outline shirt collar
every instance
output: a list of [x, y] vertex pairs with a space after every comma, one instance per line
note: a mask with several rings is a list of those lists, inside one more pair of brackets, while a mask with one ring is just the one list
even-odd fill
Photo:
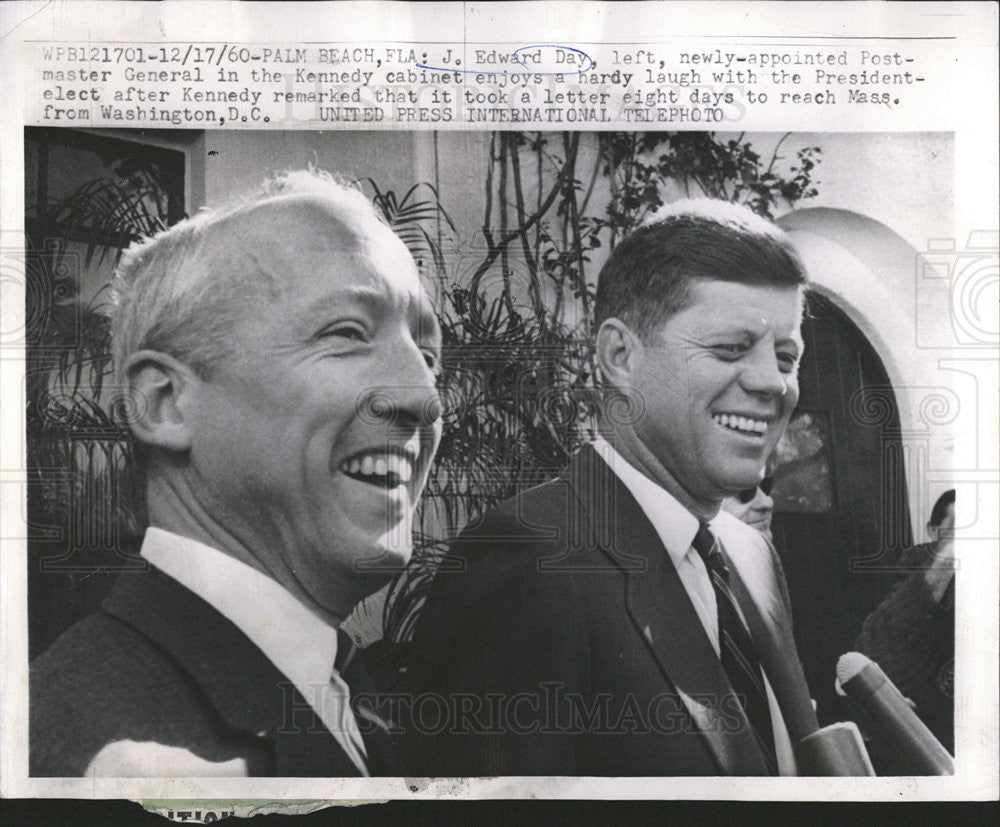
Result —
[[598, 436], [591, 445], [630, 492], [654, 527], [675, 566], [679, 564], [688, 552], [699, 527], [699, 520], [665, 489], [633, 466], [603, 437]]
[[202, 543], [158, 528], [148, 528], [140, 552], [145, 559], [207, 602], [240, 629], [295, 686], [304, 697], [311, 698], [316, 686], [330, 681], [337, 650], [337, 629], [320, 618], [272, 578], [225, 553]]

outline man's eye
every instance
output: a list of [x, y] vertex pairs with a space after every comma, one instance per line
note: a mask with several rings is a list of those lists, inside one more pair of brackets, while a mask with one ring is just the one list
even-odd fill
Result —
[[425, 350], [423, 353], [425, 361], [429, 369], [434, 372], [437, 372], [439, 362], [439, 358], [436, 352]]
[[361, 342], [367, 341], [367, 334], [365, 330], [355, 325], [339, 325], [325, 329], [319, 336], [320, 339], [346, 339]]
[[779, 367], [784, 373], [789, 373], [795, 370], [798, 362], [798, 357], [796, 354], [788, 353], [778, 353], [777, 356]]
[[740, 355], [746, 351], [747, 347], [741, 343], [724, 343], [713, 346], [713, 349], [717, 352], [725, 356], [735, 357]]

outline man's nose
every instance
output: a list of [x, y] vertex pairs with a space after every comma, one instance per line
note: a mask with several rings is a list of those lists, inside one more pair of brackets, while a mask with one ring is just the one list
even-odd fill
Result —
[[779, 396], [783, 395], [787, 390], [788, 375], [781, 370], [777, 356], [766, 348], [760, 348], [745, 360], [740, 382], [747, 391], [752, 393]]
[[406, 430], [431, 426], [440, 418], [443, 412], [433, 373], [427, 365], [422, 354], [418, 350], [415, 358], [407, 353], [390, 356], [391, 364], [386, 365], [387, 370], [380, 376], [381, 383], [367, 388], [359, 399], [359, 416], [373, 423]]
[[381, 425], [389, 429], [408, 431], [431, 426], [441, 418], [443, 408], [436, 388], [418, 385], [371, 386], [360, 395], [358, 403], [358, 413], [361, 419], [375, 425]]

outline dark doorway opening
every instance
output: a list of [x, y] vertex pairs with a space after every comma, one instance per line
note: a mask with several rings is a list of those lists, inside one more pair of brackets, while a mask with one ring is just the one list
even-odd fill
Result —
[[900, 440], [898, 407], [886, 370], [874, 349], [847, 316], [822, 295], [810, 293], [808, 318], [802, 327], [806, 348], [800, 371], [800, 400], [785, 438], [776, 453], [774, 539], [785, 568], [792, 601], [798, 648], [822, 725], [844, 718], [842, 702], [833, 689], [837, 658], [851, 650], [865, 617], [880, 602], [890, 585], [885, 569], [911, 541], [910, 520]]

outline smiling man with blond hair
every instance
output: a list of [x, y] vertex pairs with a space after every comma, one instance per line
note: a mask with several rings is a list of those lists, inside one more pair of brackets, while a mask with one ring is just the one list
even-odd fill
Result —
[[358, 191], [317, 172], [280, 175], [253, 198], [220, 210], [204, 212], [127, 251], [117, 272], [113, 335], [116, 376], [130, 397], [129, 425], [144, 474], [149, 524], [141, 552], [148, 570], [123, 573], [99, 611], [70, 629], [31, 665], [31, 774], [48, 776], [371, 775], [393, 772], [387, 737], [371, 718], [355, 715], [350, 699], [363, 683], [347, 639], [337, 628], [356, 603], [386, 582], [410, 557], [410, 522], [441, 435], [435, 382], [441, 335], [409, 252]]

